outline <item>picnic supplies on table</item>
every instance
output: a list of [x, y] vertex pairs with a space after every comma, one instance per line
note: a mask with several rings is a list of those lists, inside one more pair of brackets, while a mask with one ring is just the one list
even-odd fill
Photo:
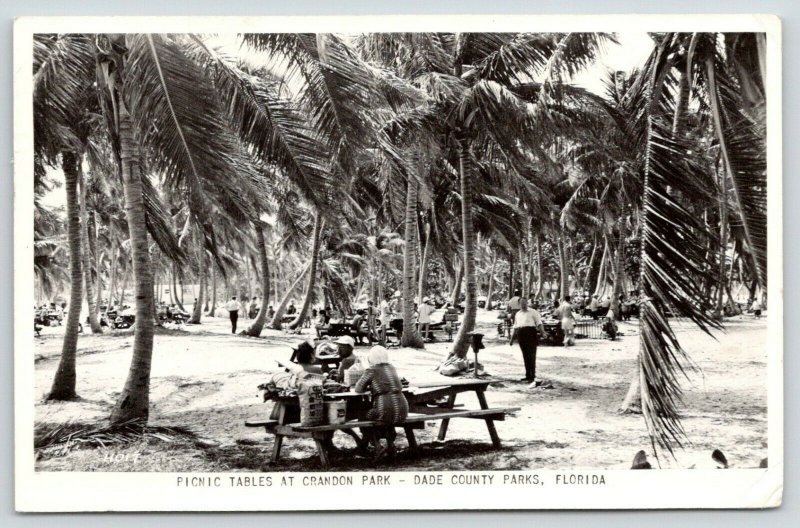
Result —
[[350, 387], [354, 387], [363, 374], [365, 370], [359, 358], [357, 358], [355, 362], [349, 369], [345, 370], [345, 374], [343, 382], [346, 386]]
[[324, 424], [325, 420], [323, 396], [323, 377], [309, 373], [305, 373], [298, 383], [298, 395], [300, 406], [300, 424], [307, 426]]
[[325, 413], [328, 424], [343, 424], [346, 420], [347, 401], [343, 400], [335, 400], [331, 401], [325, 402]]

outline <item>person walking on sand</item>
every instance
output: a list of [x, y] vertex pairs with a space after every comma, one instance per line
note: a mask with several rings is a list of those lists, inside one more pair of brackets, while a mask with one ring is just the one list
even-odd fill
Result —
[[239, 309], [240, 305], [237, 301], [236, 296], [232, 296], [230, 301], [226, 303], [224, 307], [229, 313], [231, 324], [232, 330], [232, 334], [236, 333], [238, 317]]
[[519, 341], [519, 346], [522, 353], [525, 370], [525, 377], [520, 380], [535, 383], [536, 377], [536, 356], [538, 344], [538, 336], [544, 334], [544, 328], [542, 322], [541, 316], [537, 310], [528, 307], [528, 301], [524, 298], [520, 298], [520, 309], [516, 313], [514, 319], [514, 324], [510, 344], [512, 347], [515, 341]]
[[561, 327], [564, 334], [564, 345], [565, 347], [574, 345], [574, 328], [575, 324], [573, 311], [573, 307], [571, 303], [571, 297], [567, 294], [558, 308], [554, 311], [554, 315], [561, 321]]

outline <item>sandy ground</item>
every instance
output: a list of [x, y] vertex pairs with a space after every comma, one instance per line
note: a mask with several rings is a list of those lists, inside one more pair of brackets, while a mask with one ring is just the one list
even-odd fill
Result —
[[[496, 337], [495, 313], [479, 310], [479, 328], [488, 335], [480, 360], [494, 381], [487, 395], [490, 406], [521, 407], [519, 414], [496, 424], [505, 448], [491, 451], [485, 424], [477, 420], [453, 420], [445, 443], [435, 441], [436, 426], [431, 424], [417, 437], [424, 449], [416, 459], [403, 452], [391, 464], [396, 469], [531, 469], [628, 468], [635, 453], [641, 449], [651, 452], [642, 416], [617, 413], [630, 381], [638, 344], [637, 322], [620, 324], [624, 335], [616, 341], [582, 339], [573, 347], [539, 347], [537, 375], [553, 384], [550, 389], [534, 388], [516, 380], [524, 373], [519, 349]], [[276, 466], [267, 462], [272, 442], [263, 431], [244, 427], [245, 418], [267, 414], [270, 406], [259, 401], [256, 388], [276, 366], [275, 359], [287, 360], [291, 352], [289, 346], [303, 338], [267, 329], [260, 339], [231, 336], [226, 320], [205, 317], [203, 324], [180, 331], [160, 331], [155, 340], [151, 393], [151, 424], [189, 427], [202, 441], [165, 443], [151, 440], [121, 448], [75, 448], [62, 453], [45, 452], [36, 463], [39, 470], [212, 471], [314, 470], [319, 469], [312, 440], [289, 439], [284, 443], [283, 458]], [[725, 453], [732, 467], [756, 467], [767, 452], [767, 423], [766, 320], [748, 316], [727, 320], [727, 331], [713, 339], [687, 325], [677, 324], [677, 332], [699, 369], [685, 386], [684, 426], [691, 445], [677, 452], [676, 461], [662, 456], [662, 467], [712, 467], [710, 452], [717, 447]], [[102, 336], [80, 335], [77, 367], [79, 402], [36, 404], [36, 425], [73, 422], [100, 423], [106, 418], [125, 380], [131, 356], [132, 331], [110, 332]], [[428, 344], [425, 350], [391, 349], [391, 358], [402, 375], [414, 383], [438, 379], [434, 368], [447, 354], [449, 343]], [[36, 393], [41, 397], [47, 392], [57, 366], [63, 328], [47, 328], [35, 344]], [[346, 450], [347, 459], [339, 461], [338, 469], [367, 469], [367, 461], [348, 455], [355, 444], [347, 436], [336, 436], [336, 444]], [[462, 394], [457, 401], [472, 409], [479, 406], [473, 394]], [[367, 347], [358, 347], [355, 352], [366, 357]], [[397, 445], [406, 447], [401, 434]]]

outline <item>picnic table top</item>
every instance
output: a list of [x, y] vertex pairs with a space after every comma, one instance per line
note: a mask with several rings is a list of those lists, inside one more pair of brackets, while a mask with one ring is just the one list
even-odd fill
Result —
[[[403, 393], [414, 393], [416, 389], [439, 388], [460, 388], [469, 389], [486, 388], [491, 382], [491, 380], [477, 380], [471, 380], [429, 381], [411, 384], [403, 389]], [[325, 397], [342, 398], [351, 398], [362, 397], [371, 393], [367, 392], [357, 392], [351, 391], [335, 393], [328, 393], [324, 395]]]

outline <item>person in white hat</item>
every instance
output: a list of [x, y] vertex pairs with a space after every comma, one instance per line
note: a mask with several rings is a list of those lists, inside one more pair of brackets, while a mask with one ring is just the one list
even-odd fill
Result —
[[421, 304], [418, 309], [418, 313], [419, 331], [421, 336], [425, 341], [429, 340], [429, 328], [431, 320], [430, 316], [433, 309], [428, 297], [424, 297]]
[[337, 380], [344, 380], [344, 372], [348, 369], [353, 366], [357, 359], [353, 353], [355, 342], [351, 336], [339, 336], [334, 342], [337, 346], [341, 360], [337, 373]]

